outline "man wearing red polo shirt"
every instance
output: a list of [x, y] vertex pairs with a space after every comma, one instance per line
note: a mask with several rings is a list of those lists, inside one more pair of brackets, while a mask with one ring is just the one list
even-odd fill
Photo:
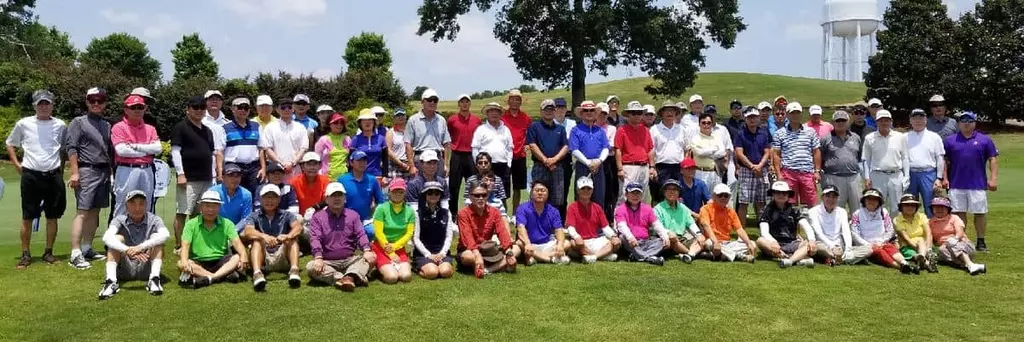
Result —
[[625, 184], [637, 183], [641, 185], [643, 193], [641, 198], [646, 198], [648, 189], [648, 180], [654, 177], [653, 171], [650, 167], [654, 158], [654, 148], [649, 129], [643, 124], [642, 119], [645, 109], [639, 101], [632, 101], [627, 104], [625, 114], [628, 123], [618, 128], [614, 140], [614, 145], [617, 150], [616, 159], [618, 176], [621, 181], [618, 203], [623, 203], [625, 199]]
[[471, 101], [470, 96], [463, 94], [458, 97], [459, 112], [455, 115], [448, 117], [447, 122], [448, 130], [451, 137], [451, 147], [449, 189], [449, 208], [452, 217], [456, 216], [459, 207], [462, 182], [468, 179], [476, 168], [472, 154], [472, 139], [475, 131], [481, 123], [481, 119], [470, 111]]
[[521, 190], [525, 190], [527, 184], [526, 151], [525, 147], [526, 141], [526, 133], [532, 121], [529, 115], [520, 108], [523, 101], [522, 93], [517, 89], [512, 89], [506, 97], [508, 108], [504, 113], [502, 117], [502, 122], [510, 129], [513, 142], [513, 160], [510, 168], [512, 196], [513, 202], [513, 208], [519, 206], [521, 199]]

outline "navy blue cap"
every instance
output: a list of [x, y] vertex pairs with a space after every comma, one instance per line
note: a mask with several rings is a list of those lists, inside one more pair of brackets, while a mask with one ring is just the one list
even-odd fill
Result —
[[670, 185], [671, 186], [675, 186], [678, 190], [682, 188], [680, 183], [677, 180], [670, 178], [668, 179], [662, 183], [662, 189], [663, 191], [668, 189]]
[[232, 163], [227, 163], [226, 165], [225, 163], [223, 170], [223, 174], [227, 175], [228, 174], [238, 174], [242, 173], [242, 169], [236, 164]]
[[705, 106], [704, 111], [706, 113], [717, 113], [717, 108], [715, 105], [711, 104]]
[[742, 108], [742, 103], [737, 99], [735, 99], [730, 102], [730, 109], [735, 108]]
[[280, 172], [284, 172], [285, 170], [281, 164], [275, 162], [271, 162], [267, 164], [267, 173]]
[[187, 103], [188, 106], [197, 107], [204, 107], [205, 109], [206, 103], [206, 99], [200, 96], [193, 96], [191, 97], [190, 97]]
[[557, 97], [559, 98], [555, 98], [554, 101], [556, 107], [563, 107], [567, 106], [567, 103], [565, 99], [561, 97]]
[[396, 108], [395, 108], [393, 112], [393, 116], [403, 116], [407, 114], [404, 108], [398, 107]]
[[626, 192], [626, 193], [638, 191], [642, 192], [643, 191], [643, 187], [640, 183], [634, 182], [628, 183], [625, 188]]

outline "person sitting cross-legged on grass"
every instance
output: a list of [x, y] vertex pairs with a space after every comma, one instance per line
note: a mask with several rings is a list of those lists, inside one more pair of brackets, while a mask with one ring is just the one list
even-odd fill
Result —
[[571, 261], [565, 252], [570, 248], [570, 244], [565, 238], [565, 233], [559, 211], [553, 206], [548, 203], [549, 188], [542, 181], [535, 181], [530, 186], [530, 201], [519, 205], [516, 211], [517, 237], [516, 243], [522, 250], [526, 265], [532, 265], [537, 262], [567, 264]]
[[823, 260], [826, 265], [834, 266], [841, 264], [853, 265], [866, 259], [872, 252], [870, 246], [854, 246], [850, 228], [848, 212], [840, 204], [841, 195], [837, 186], [833, 185], [827, 185], [822, 188], [822, 201], [808, 211], [808, 219], [815, 233], [816, 243], [816, 252], [814, 256]]
[[929, 227], [934, 244], [938, 246], [938, 252], [940, 261], [963, 267], [972, 275], [976, 275], [987, 272], [987, 265], [974, 262], [971, 257], [975, 254], [975, 249], [964, 233], [965, 223], [956, 215], [951, 215], [951, 204], [949, 199], [944, 197], [935, 197], [931, 203], [933, 216], [929, 221]]
[[[516, 258], [520, 252], [519, 247], [513, 243], [507, 224], [502, 218], [499, 211], [486, 203], [489, 193], [488, 186], [482, 183], [474, 183], [469, 192], [472, 204], [460, 210], [457, 219], [459, 231], [458, 263], [461, 269], [472, 269], [476, 278], [483, 278], [486, 274], [504, 270], [514, 272], [516, 268]], [[492, 240], [497, 235], [497, 244]]]
[[[371, 265], [376, 262], [376, 255], [372, 252], [358, 212], [345, 207], [346, 188], [340, 183], [332, 182], [327, 185], [325, 192], [327, 207], [314, 213], [310, 221], [310, 243], [314, 259], [306, 265], [307, 274], [313, 279], [321, 282], [328, 283], [345, 292], [352, 292], [357, 285], [368, 286], [367, 278]], [[356, 254], [361, 251], [362, 255]]]
[[593, 263], [600, 259], [606, 261], [617, 261], [617, 256], [616, 252], [621, 245], [620, 240], [610, 226], [600, 205], [591, 200], [594, 193], [594, 181], [589, 177], [584, 176], [577, 179], [577, 190], [576, 201], [568, 206], [566, 218], [566, 225], [568, 229], [568, 233], [572, 239], [569, 254], [582, 259], [583, 263]]
[[389, 201], [377, 206], [373, 215], [374, 224], [374, 241], [370, 246], [376, 257], [376, 268], [380, 273], [382, 281], [387, 284], [394, 284], [400, 281], [405, 282], [411, 281], [412, 275], [410, 261], [405, 248], [407, 243], [411, 240], [415, 231], [416, 217], [415, 209], [405, 203], [405, 195], [407, 184], [404, 178], [396, 178], [389, 184]]
[[614, 216], [617, 228], [623, 242], [622, 246], [629, 252], [631, 261], [641, 261], [660, 266], [664, 264], [664, 259], [658, 255], [670, 246], [668, 233], [656, 217], [652, 208], [642, 201], [643, 187], [638, 183], [632, 182], [625, 187], [626, 195], [626, 201], [617, 207]]
[[[727, 184], [717, 184], [714, 190], [715, 194], [711, 203], [705, 205], [700, 209], [699, 221], [703, 227], [704, 234], [709, 238], [707, 242], [711, 247], [712, 259], [731, 262], [738, 259], [747, 262], [753, 263], [756, 255], [756, 245], [748, 236], [736, 212], [728, 206], [731, 195], [731, 190]], [[739, 240], [732, 240], [731, 235], [735, 231]]]
[[[785, 181], [776, 181], [770, 186], [769, 193], [771, 201], [764, 209], [759, 220], [760, 236], [756, 243], [764, 255], [770, 258], [778, 260], [781, 268], [786, 268], [795, 264], [801, 266], [814, 267], [814, 261], [809, 257], [816, 253], [816, 246], [814, 242], [814, 233], [807, 219], [794, 204], [788, 202], [795, 193]], [[798, 234], [798, 230], [802, 230], [807, 237], [806, 241]]]
[[148, 281], [146, 288], [151, 295], [162, 295], [163, 289], [160, 274], [164, 243], [170, 236], [168, 230], [159, 216], [146, 212], [147, 196], [142, 190], [127, 192], [125, 197], [126, 207], [126, 214], [118, 215], [111, 222], [103, 237], [104, 243], [108, 246], [106, 268], [106, 280], [98, 296], [100, 300], [110, 298], [120, 291], [118, 281], [139, 280]]
[[861, 194], [861, 208], [854, 212], [851, 219], [852, 236], [856, 245], [868, 246], [872, 248], [871, 260], [884, 266], [899, 269], [903, 274], [913, 273], [917, 274], [921, 270], [915, 265], [908, 264], [898, 249], [895, 242], [896, 236], [888, 211], [884, 207], [884, 200], [880, 191], [870, 187]]
[[664, 200], [653, 208], [657, 218], [663, 225], [668, 232], [669, 240], [669, 248], [678, 254], [680, 260], [689, 265], [706, 244], [706, 240], [696, 222], [689, 208], [679, 200], [681, 187], [677, 180], [669, 178], [661, 186], [663, 193]]
[[[202, 194], [200, 201], [200, 215], [186, 222], [182, 236], [182, 246], [178, 268], [183, 274], [180, 280], [187, 283], [190, 279], [195, 289], [207, 286], [216, 281], [227, 279], [231, 281], [237, 281], [238, 277], [237, 271], [245, 270], [248, 260], [245, 248], [240, 239], [233, 223], [227, 219], [218, 215], [222, 201], [219, 192], [210, 190]], [[237, 254], [230, 254], [229, 246], [234, 249]]]
[[301, 221], [295, 213], [280, 209], [281, 197], [281, 189], [276, 185], [268, 184], [261, 187], [259, 195], [261, 206], [240, 222], [237, 226], [243, 241], [251, 245], [250, 251], [251, 263], [253, 267], [253, 286], [256, 291], [263, 291], [266, 285], [265, 272], [288, 272], [288, 282], [290, 287], [297, 288], [301, 286], [300, 270], [298, 266], [299, 252], [298, 239], [302, 232], [302, 226]]
[[421, 277], [427, 279], [448, 278], [452, 276], [454, 271], [451, 263], [452, 259], [449, 252], [453, 236], [453, 230], [448, 228], [450, 211], [442, 207], [442, 195], [447, 188], [439, 182], [429, 181], [424, 183], [420, 196], [417, 202], [418, 208], [418, 215], [413, 240], [413, 257], [415, 269]]
[[924, 213], [919, 212], [920, 202], [911, 194], [903, 194], [898, 205], [901, 214], [893, 219], [893, 225], [899, 239], [900, 251], [904, 258], [915, 261], [920, 268], [932, 273], [938, 273], [936, 265], [938, 256], [932, 249], [932, 238], [928, 223], [928, 219]]

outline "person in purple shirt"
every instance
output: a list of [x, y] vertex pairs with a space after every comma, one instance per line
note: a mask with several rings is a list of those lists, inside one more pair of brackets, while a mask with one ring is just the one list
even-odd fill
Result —
[[[370, 249], [369, 242], [358, 214], [353, 210], [345, 208], [345, 188], [340, 183], [334, 182], [327, 185], [325, 192], [327, 207], [313, 214], [310, 224], [310, 243], [314, 259], [306, 265], [307, 273], [314, 280], [332, 284], [338, 289], [348, 292], [354, 291], [356, 285], [367, 286], [370, 266], [375, 264], [376, 258]], [[355, 254], [359, 250], [363, 251], [362, 255]]]
[[528, 267], [538, 261], [547, 263], [568, 264], [570, 260], [565, 251], [571, 246], [565, 237], [565, 232], [559, 211], [553, 206], [547, 203], [550, 190], [544, 182], [534, 181], [531, 185], [531, 201], [522, 204], [516, 209], [517, 237], [517, 243], [524, 252], [525, 263]]
[[977, 236], [975, 250], [983, 252], [988, 251], [985, 241], [985, 234], [987, 226], [987, 191], [997, 191], [997, 183], [998, 165], [997, 158], [999, 153], [990, 137], [975, 130], [977, 115], [972, 112], [963, 112], [958, 119], [959, 133], [946, 137], [944, 143], [946, 161], [945, 174], [942, 178], [942, 186], [949, 189], [948, 195], [950, 200], [953, 212], [965, 222], [967, 212], [974, 214], [974, 220]]

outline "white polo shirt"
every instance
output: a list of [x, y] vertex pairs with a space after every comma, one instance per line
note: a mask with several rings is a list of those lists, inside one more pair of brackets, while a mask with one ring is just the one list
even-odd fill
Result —
[[485, 121], [478, 126], [474, 132], [471, 145], [474, 158], [481, 152], [485, 152], [492, 157], [492, 163], [497, 164], [510, 164], [513, 158], [512, 154], [513, 150], [513, 143], [510, 131], [506, 125], [499, 121], [498, 126], [494, 126]]
[[61, 160], [60, 153], [62, 145], [66, 135], [66, 125], [64, 121], [55, 117], [48, 120], [40, 120], [34, 115], [18, 120], [6, 141], [7, 146], [21, 147], [24, 152], [22, 166], [28, 169], [45, 172], [59, 168]]
[[260, 138], [259, 147], [270, 149], [277, 155], [278, 159], [281, 163], [289, 163], [294, 164], [297, 162], [296, 155], [298, 151], [305, 151], [309, 145], [309, 138], [307, 129], [303, 124], [293, 121], [277, 120], [269, 124], [264, 128]]
[[680, 164], [684, 158], [684, 153], [689, 140], [685, 127], [679, 124], [675, 124], [670, 128], [666, 127], [663, 122], [654, 126], [650, 131], [654, 146], [655, 156], [655, 163], [660, 164]]
[[945, 162], [943, 160], [945, 152], [942, 139], [937, 133], [925, 129], [921, 132], [911, 131], [906, 133], [910, 167], [912, 169], [937, 169], [939, 164]]

